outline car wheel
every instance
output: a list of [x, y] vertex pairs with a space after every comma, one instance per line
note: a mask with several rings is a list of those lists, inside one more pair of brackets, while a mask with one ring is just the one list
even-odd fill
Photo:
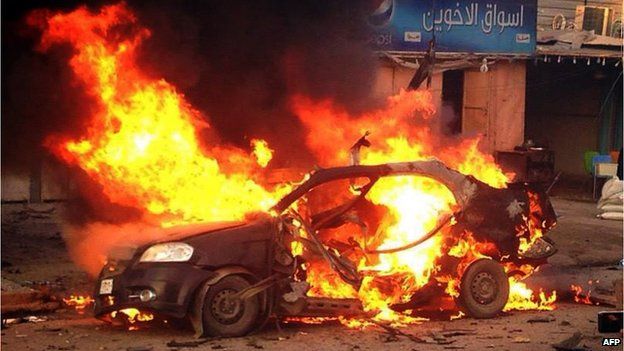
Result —
[[252, 285], [244, 278], [236, 274], [225, 277], [209, 288], [204, 299], [203, 312], [203, 317], [204, 331], [211, 336], [224, 336], [228, 337], [241, 336], [249, 333], [256, 324], [259, 313], [259, 301], [257, 295], [251, 297], [244, 300], [236, 299], [232, 299], [229, 297]]
[[493, 317], [502, 311], [508, 300], [509, 294], [509, 281], [502, 265], [497, 262], [490, 259], [479, 259], [470, 264], [464, 272], [460, 284], [459, 307], [470, 316], [477, 318], [489, 318]]

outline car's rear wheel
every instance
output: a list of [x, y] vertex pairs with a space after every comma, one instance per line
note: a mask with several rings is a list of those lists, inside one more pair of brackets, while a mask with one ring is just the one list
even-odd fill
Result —
[[490, 259], [479, 259], [470, 264], [465, 270], [460, 283], [459, 307], [465, 311], [470, 316], [477, 318], [490, 318], [495, 316], [501, 312], [508, 300], [509, 294], [509, 281], [502, 265]]
[[244, 335], [250, 332], [256, 324], [259, 313], [259, 301], [257, 295], [251, 297], [244, 300], [233, 298], [234, 294], [250, 286], [249, 281], [242, 277], [237, 275], [231, 275], [222, 279], [208, 289], [204, 300], [203, 313], [204, 332], [212, 336], [224, 336], [231, 337]]

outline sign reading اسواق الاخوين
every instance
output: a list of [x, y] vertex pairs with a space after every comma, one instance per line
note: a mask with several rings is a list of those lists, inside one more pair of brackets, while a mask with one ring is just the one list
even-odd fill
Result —
[[421, 52], [427, 50], [429, 41], [435, 36], [436, 52], [500, 53], [531, 54], [535, 49], [537, 8], [537, 0], [492, 0], [488, 1], [476, 0], [469, 1], [461, 0], [379, 0], [377, 7], [368, 17], [368, 22], [372, 30], [371, 43], [376, 50], [387, 51]]

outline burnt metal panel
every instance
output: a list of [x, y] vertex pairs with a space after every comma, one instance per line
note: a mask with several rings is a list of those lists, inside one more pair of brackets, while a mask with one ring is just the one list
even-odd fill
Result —
[[244, 267], [257, 276], [261, 277], [266, 276], [270, 261], [270, 249], [273, 245], [272, 241], [277, 231], [275, 224], [272, 220], [262, 220], [241, 226], [194, 236], [183, 241], [193, 246], [195, 250], [194, 257], [196, 265], [209, 268], [217, 268], [231, 265]]

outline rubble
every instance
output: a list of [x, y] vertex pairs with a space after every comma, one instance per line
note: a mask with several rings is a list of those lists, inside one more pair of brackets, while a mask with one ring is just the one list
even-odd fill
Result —
[[398, 339], [398, 336], [403, 336], [407, 338], [412, 341], [419, 343], [427, 343], [427, 341], [421, 338], [404, 332], [398, 329], [386, 324], [382, 323], [374, 323], [378, 326], [384, 329], [391, 336]]
[[512, 342], [515, 343], [530, 343], [531, 341], [531, 339], [527, 337], [519, 336], [517, 336], [513, 338]]
[[152, 351], [153, 349], [153, 347], [151, 346], [139, 346], [135, 347], [129, 347], [125, 350], [128, 351]]
[[32, 289], [3, 278], [2, 281], [1, 304], [1, 311], [3, 319], [21, 317], [35, 313], [50, 312], [59, 308], [60, 304], [49, 292]]
[[257, 343], [259, 342], [257, 340], [252, 338], [246, 344], [246, 346], [252, 347], [256, 349], [263, 349], [265, 348], [261, 345]]
[[176, 340], [172, 340], [168, 342], [167, 342], [166, 346], [169, 347], [174, 348], [179, 347], [194, 348], [204, 344], [212, 340], [210, 339], [200, 339], [202, 340], [197, 340], [187, 341], [177, 342]]
[[549, 323], [557, 320], [555, 318], [551, 316], [547, 316], [545, 317], [534, 317], [527, 320], [527, 323]]
[[565, 339], [558, 343], [550, 345], [554, 348], [559, 351], [563, 351], [578, 350], [577, 345], [579, 344], [583, 337], [582, 333], [578, 332], [576, 332], [570, 337]]
[[42, 209], [37, 209], [30, 206], [23, 205], [23, 209], [15, 211], [10, 214], [10, 218], [6, 224], [13, 224], [26, 221], [30, 219], [50, 219], [54, 213], [56, 209], [54, 206], [50, 207], [46, 207]]
[[450, 330], [445, 330], [439, 333], [445, 337], [465, 336], [468, 335], [476, 335], [477, 331], [474, 329], [448, 329]]

